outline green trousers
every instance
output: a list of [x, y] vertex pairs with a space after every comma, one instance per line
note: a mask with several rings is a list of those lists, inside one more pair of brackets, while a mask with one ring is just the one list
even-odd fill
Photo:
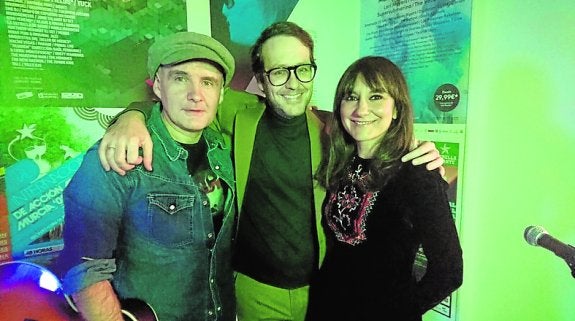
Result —
[[236, 280], [235, 284], [237, 307], [237, 315], [239, 321], [304, 321], [307, 308], [309, 290], [309, 286], [306, 286], [294, 289], [285, 289], [272, 286], [259, 282], [241, 273], [236, 273]]

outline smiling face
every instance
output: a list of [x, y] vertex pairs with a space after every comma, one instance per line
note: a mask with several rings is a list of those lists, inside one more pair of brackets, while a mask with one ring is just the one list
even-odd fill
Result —
[[158, 71], [154, 80], [153, 91], [162, 101], [162, 118], [170, 134], [176, 141], [184, 143], [196, 143], [201, 136], [202, 132], [214, 119], [219, 104], [223, 98], [223, 84], [224, 80], [222, 72], [215, 65], [203, 61], [195, 60], [169, 66], [161, 66]]
[[388, 130], [392, 121], [397, 115], [394, 99], [382, 88], [370, 88], [366, 83], [363, 76], [359, 73], [354, 82], [351, 91], [342, 98], [340, 105], [340, 115], [343, 127], [348, 134], [355, 140], [359, 156], [367, 159], [372, 157], [376, 148], [383, 138]]
[[[311, 99], [313, 88], [313, 80], [304, 84], [295, 77], [294, 71], [290, 71], [290, 76], [287, 82], [280, 86], [273, 86], [265, 74], [258, 77], [258, 85], [265, 94], [270, 106], [280, 115], [287, 118], [298, 116], [304, 113]], [[310, 50], [297, 38], [292, 36], [278, 35], [270, 38], [263, 43], [262, 48], [262, 56], [264, 71], [268, 71], [275, 68], [282, 67], [289, 67], [311, 63]]]

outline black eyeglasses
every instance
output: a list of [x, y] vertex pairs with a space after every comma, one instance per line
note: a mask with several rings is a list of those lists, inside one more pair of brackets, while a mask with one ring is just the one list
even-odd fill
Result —
[[317, 69], [317, 65], [313, 64], [304, 64], [288, 67], [284, 67], [274, 68], [264, 72], [272, 86], [281, 86], [285, 84], [289, 79], [291, 75], [291, 71], [294, 71], [295, 76], [299, 81], [303, 83], [307, 83], [313, 80]]

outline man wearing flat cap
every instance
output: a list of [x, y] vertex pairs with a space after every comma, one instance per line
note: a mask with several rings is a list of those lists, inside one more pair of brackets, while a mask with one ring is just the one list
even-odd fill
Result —
[[155, 168], [151, 173], [139, 166], [122, 177], [113, 172], [106, 172], [100, 164], [98, 157], [99, 142], [88, 150], [79, 169], [64, 192], [65, 216], [64, 238], [65, 246], [57, 265], [63, 280], [64, 292], [69, 293], [85, 320], [122, 320], [122, 299], [135, 298], [144, 301], [152, 307], [161, 321], [194, 320], [235, 320], [235, 304], [231, 263], [231, 241], [235, 228], [235, 197], [233, 169], [229, 150], [220, 133], [209, 127], [223, 98], [223, 92], [233, 76], [235, 66], [233, 57], [222, 44], [207, 36], [190, 32], [182, 32], [160, 38], [150, 47], [147, 70], [153, 82], [153, 91], [160, 101], [155, 104], [147, 125], [152, 137]]

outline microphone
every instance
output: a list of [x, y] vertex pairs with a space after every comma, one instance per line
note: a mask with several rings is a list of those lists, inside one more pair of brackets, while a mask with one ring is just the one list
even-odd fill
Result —
[[537, 226], [530, 226], [525, 229], [524, 233], [524, 237], [527, 242], [531, 245], [536, 246], [540, 246], [546, 249], [552, 251], [556, 255], [565, 260], [569, 266], [573, 269], [575, 268], [575, 247], [564, 243], [556, 239], [547, 232], [543, 227]]

